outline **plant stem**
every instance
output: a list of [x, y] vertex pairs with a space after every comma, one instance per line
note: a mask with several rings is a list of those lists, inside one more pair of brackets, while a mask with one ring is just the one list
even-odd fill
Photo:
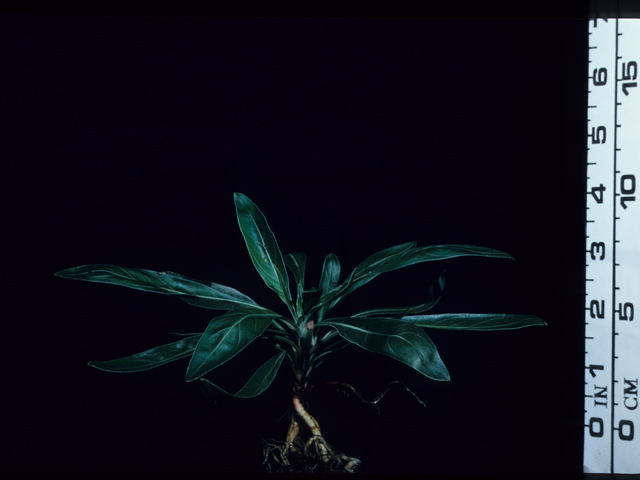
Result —
[[296, 412], [309, 428], [312, 434], [312, 437], [316, 437], [320, 441], [315, 442], [321, 454], [323, 460], [326, 464], [330, 459], [330, 454], [324, 442], [318, 422], [307, 412], [298, 396], [293, 396], [293, 404]]

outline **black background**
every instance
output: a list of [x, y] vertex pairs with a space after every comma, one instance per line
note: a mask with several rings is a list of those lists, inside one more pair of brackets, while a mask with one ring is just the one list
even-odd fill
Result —
[[[429, 332], [450, 372], [451, 382], [434, 382], [391, 359], [350, 347], [317, 370], [317, 380], [345, 380], [373, 399], [392, 380], [401, 380], [428, 404], [423, 408], [402, 388], [391, 390], [380, 404], [380, 415], [351, 396], [319, 390], [308, 398], [310, 410], [335, 448], [363, 460], [359, 472], [581, 472], [582, 440], [584, 211], [587, 44], [587, 19], [241, 18], [82, 15], [5, 17], [8, 118], [5, 199], [11, 246], [8, 250], [8, 300], [20, 304], [6, 319], [5, 432], [12, 440], [2, 465], [9, 470], [188, 472], [262, 472], [261, 440], [285, 438], [292, 377], [286, 363], [271, 388], [257, 399], [239, 400], [206, 396], [197, 382], [185, 384], [186, 359], [144, 373], [117, 375], [91, 369], [85, 362], [122, 357], [174, 340], [168, 333], [202, 331], [216, 312], [191, 307], [177, 298], [54, 277], [57, 270], [95, 262], [174, 272], [235, 287], [268, 308], [286, 311], [253, 268], [235, 219], [233, 191], [247, 194], [265, 214], [283, 252], [306, 251], [308, 285], [317, 284], [325, 254], [337, 254], [345, 275], [367, 256], [386, 247], [414, 240], [420, 245], [456, 243], [486, 246], [509, 252], [516, 260], [464, 258], [415, 266], [383, 275], [345, 300], [341, 314], [376, 306], [418, 305], [442, 268], [448, 269], [446, 292], [434, 312], [523, 313], [541, 316], [549, 326], [505, 332]], [[207, 378], [234, 392], [272, 352], [269, 346], [257, 342]]]

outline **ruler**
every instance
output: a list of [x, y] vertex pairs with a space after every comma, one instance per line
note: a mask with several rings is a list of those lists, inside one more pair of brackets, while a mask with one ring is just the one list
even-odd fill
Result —
[[640, 19], [589, 19], [586, 228], [585, 362], [584, 427], [584, 473], [640, 473], [640, 402], [639, 389], [640, 367], [640, 77]]

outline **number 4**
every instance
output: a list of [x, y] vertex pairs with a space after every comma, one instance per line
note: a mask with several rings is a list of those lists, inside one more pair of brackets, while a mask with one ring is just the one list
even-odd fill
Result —
[[592, 187], [591, 192], [587, 192], [594, 196], [593, 197], [598, 204], [602, 204], [603, 202], [603, 197], [604, 197], [603, 193], [606, 189], [606, 187], [602, 184], [601, 183], [599, 187]]

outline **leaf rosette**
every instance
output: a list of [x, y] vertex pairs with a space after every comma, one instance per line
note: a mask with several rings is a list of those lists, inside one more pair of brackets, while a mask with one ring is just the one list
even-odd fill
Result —
[[[176, 273], [100, 264], [85, 265], [60, 271], [55, 274], [64, 278], [117, 285], [144, 291], [177, 296], [190, 305], [225, 312], [210, 321], [204, 332], [185, 335], [182, 339], [114, 360], [89, 362], [90, 366], [106, 371], [124, 373], [144, 371], [184, 358], [190, 358], [185, 379], [189, 382], [198, 379], [211, 391], [240, 398], [251, 398], [261, 394], [270, 386], [286, 357], [299, 386], [307, 385], [311, 373], [336, 351], [351, 345], [393, 358], [431, 379], [441, 381], [450, 380], [449, 373], [426, 329], [494, 331], [547, 325], [540, 317], [528, 315], [458, 313], [424, 315], [438, 303], [444, 289], [445, 271], [429, 290], [422, 304], [410, 307], [374, 308], [358, 312], [349, 317], [330, 317], [331, 310], [348, 295], [384, 273], [420, 263], [445, 260], [465, 256], [512, 259], [510, 255], [490, 248], [468, 245], [442, 245], [418, 247], [415, 241], [391, 247], [370, 255], [340, 282], [341, 269], [339, 260], [333, 253], [326, 256], [317, 288], [305, 288], [306, 254], [299, 252], [283, 255], [274, 234], [261, 210], [245, 195], [236, 192], [234, 199], [238, 224], [254, 267], [268, 288], [274, 291], [287, 307], [289, 315], [285, 316], [260, 306], [248, 296], [229, 286], [193, 279]], [[259, 339], [271, 340], [277, 352], [258, 367], [242, 389], [232, 394], [203, 377], [243, 351], [250, 344]], [[294, 279], [290, 284], [287, 268]]]

